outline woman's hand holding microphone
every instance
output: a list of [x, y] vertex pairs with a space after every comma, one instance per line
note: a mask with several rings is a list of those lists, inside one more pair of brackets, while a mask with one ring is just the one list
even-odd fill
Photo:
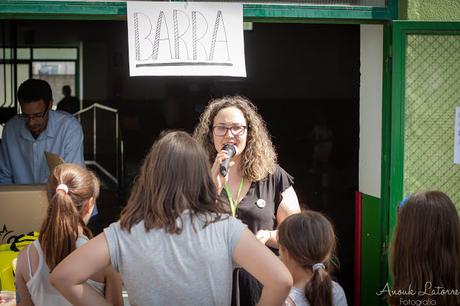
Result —
[[216, 158], [212, 166], [211, 171], [212, 177], [217, 189], [219, 195], [228, 180], [229, 169], [236, 163], [232, 161], [228, 162], [228, 167], [225, 167], [226, 171], [222, 171], [221, 167], [224, 161], [232, 158], [236, 153], [236, 149], [234, 145], [225, 144], [222, 149], [216, 156]]

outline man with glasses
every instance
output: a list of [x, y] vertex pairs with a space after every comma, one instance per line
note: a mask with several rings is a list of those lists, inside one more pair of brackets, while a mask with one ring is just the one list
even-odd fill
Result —
[[72, 116], [66, 113], [52, 110], [53, 101], [51, 87], [46, 81], [37, 79], [29, 79], [21, 84], [18, 90], [17, 96], [23, 113], [9, 120], [4, 127], [0, 149], [0, 184], [33, 184], [46, 182], [49, 175], [49, 169], [44, 154], [45, 150], [59, 155], [68, 163], [76, 163], [84, 166], [83, 147], [83, 135], [80, 123]]

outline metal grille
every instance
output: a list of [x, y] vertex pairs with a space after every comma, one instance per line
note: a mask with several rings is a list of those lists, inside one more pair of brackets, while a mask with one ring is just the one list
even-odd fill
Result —
[[460, 35], [407, 35], [406, 67], [404, 153], [404, 195], [423, 190], [440, 190], [447, 193], [460, 211], [460, 166], [453, 162], [455, 108], [460, 105]]

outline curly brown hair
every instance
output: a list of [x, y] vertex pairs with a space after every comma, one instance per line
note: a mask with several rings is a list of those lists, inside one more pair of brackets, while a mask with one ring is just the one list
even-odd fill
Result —
[[213, 143], [213, 139], [212, 130], [214, 119], [218, 112], [224, 108], [235, 107], [241, 110], [247, 122], [248, 133], [246, 146], [241, 155], [241, 160], [240, 169], [244, 177], [252, 181], [258, 181], [265, 178], [274, 171], [277, 160], [277, 156], [265, 123], [261, 116], [258, 114], [256, 106], [247, 99], [241, 96], [226, 96], [222, 98], [211, 100], [202, 114], [199, 122], [193, 134], [194, 138], [203, 145], [209, 156], [212, 163], [217, 153]]

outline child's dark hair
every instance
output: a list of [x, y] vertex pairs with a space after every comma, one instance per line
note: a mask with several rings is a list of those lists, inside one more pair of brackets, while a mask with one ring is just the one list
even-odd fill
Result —
[[312, 277], [307, 283], [305, 289], [305, 295], [310, 305], [321, 306], [332, 306], [333, 301], [332, 286], [332, 280], [330, 275], [327, 270], [332, 264], [332, 259], [335, 251], [336, 243], [336, 238], [332, 224], [325, 216], [318, 212], [308, 210], [300, 213], [289, 216], [281, 223], [278, 229], [278, 241], [281, 248], [286, 250], [291, 258], [303, 268], [312, 270]]
[[[407, 292], [409, 288], [417, 294], [394, 294], [388, 297], [390, 304], [399, 305], [401, 300], [416, 303], [410, 305], [424, 305], [423, 303], [430, 302], [439, 305], [447, 306], [460, 305], [460, 294], [450, 294], [449, 290], [454, 292], [460, 290], [460, 221], [457, 209], [451, 200], [445, 193], [438, 191], [416, 192], [404, 200], [400, 205], [397, 217], [397, 222], [391, 247], [390, 260], [390, 269], [393, 280], [392, 290], [399, 292]], [[437, 288], [445, 289], [448, 294], [425, 294]]]
[[83, 233], [89, 238], [93, 237], [90, 230], [87, 227], [83, 220], [83, 209], [88, 200], [97, 198], [99, 194], [99, 182], [95, 175], [90, 171], [77, 164], [63, 164], [57, 166], [50, 175], [47, 186], [47, 193], [49, 205], [46, 218], [41, 226], [39, 240], [44, 253], [46, 262], [50, 270], [51, 270], [76, 248], [76, 241], [78, 237], [78, 226], [83, 227]]

